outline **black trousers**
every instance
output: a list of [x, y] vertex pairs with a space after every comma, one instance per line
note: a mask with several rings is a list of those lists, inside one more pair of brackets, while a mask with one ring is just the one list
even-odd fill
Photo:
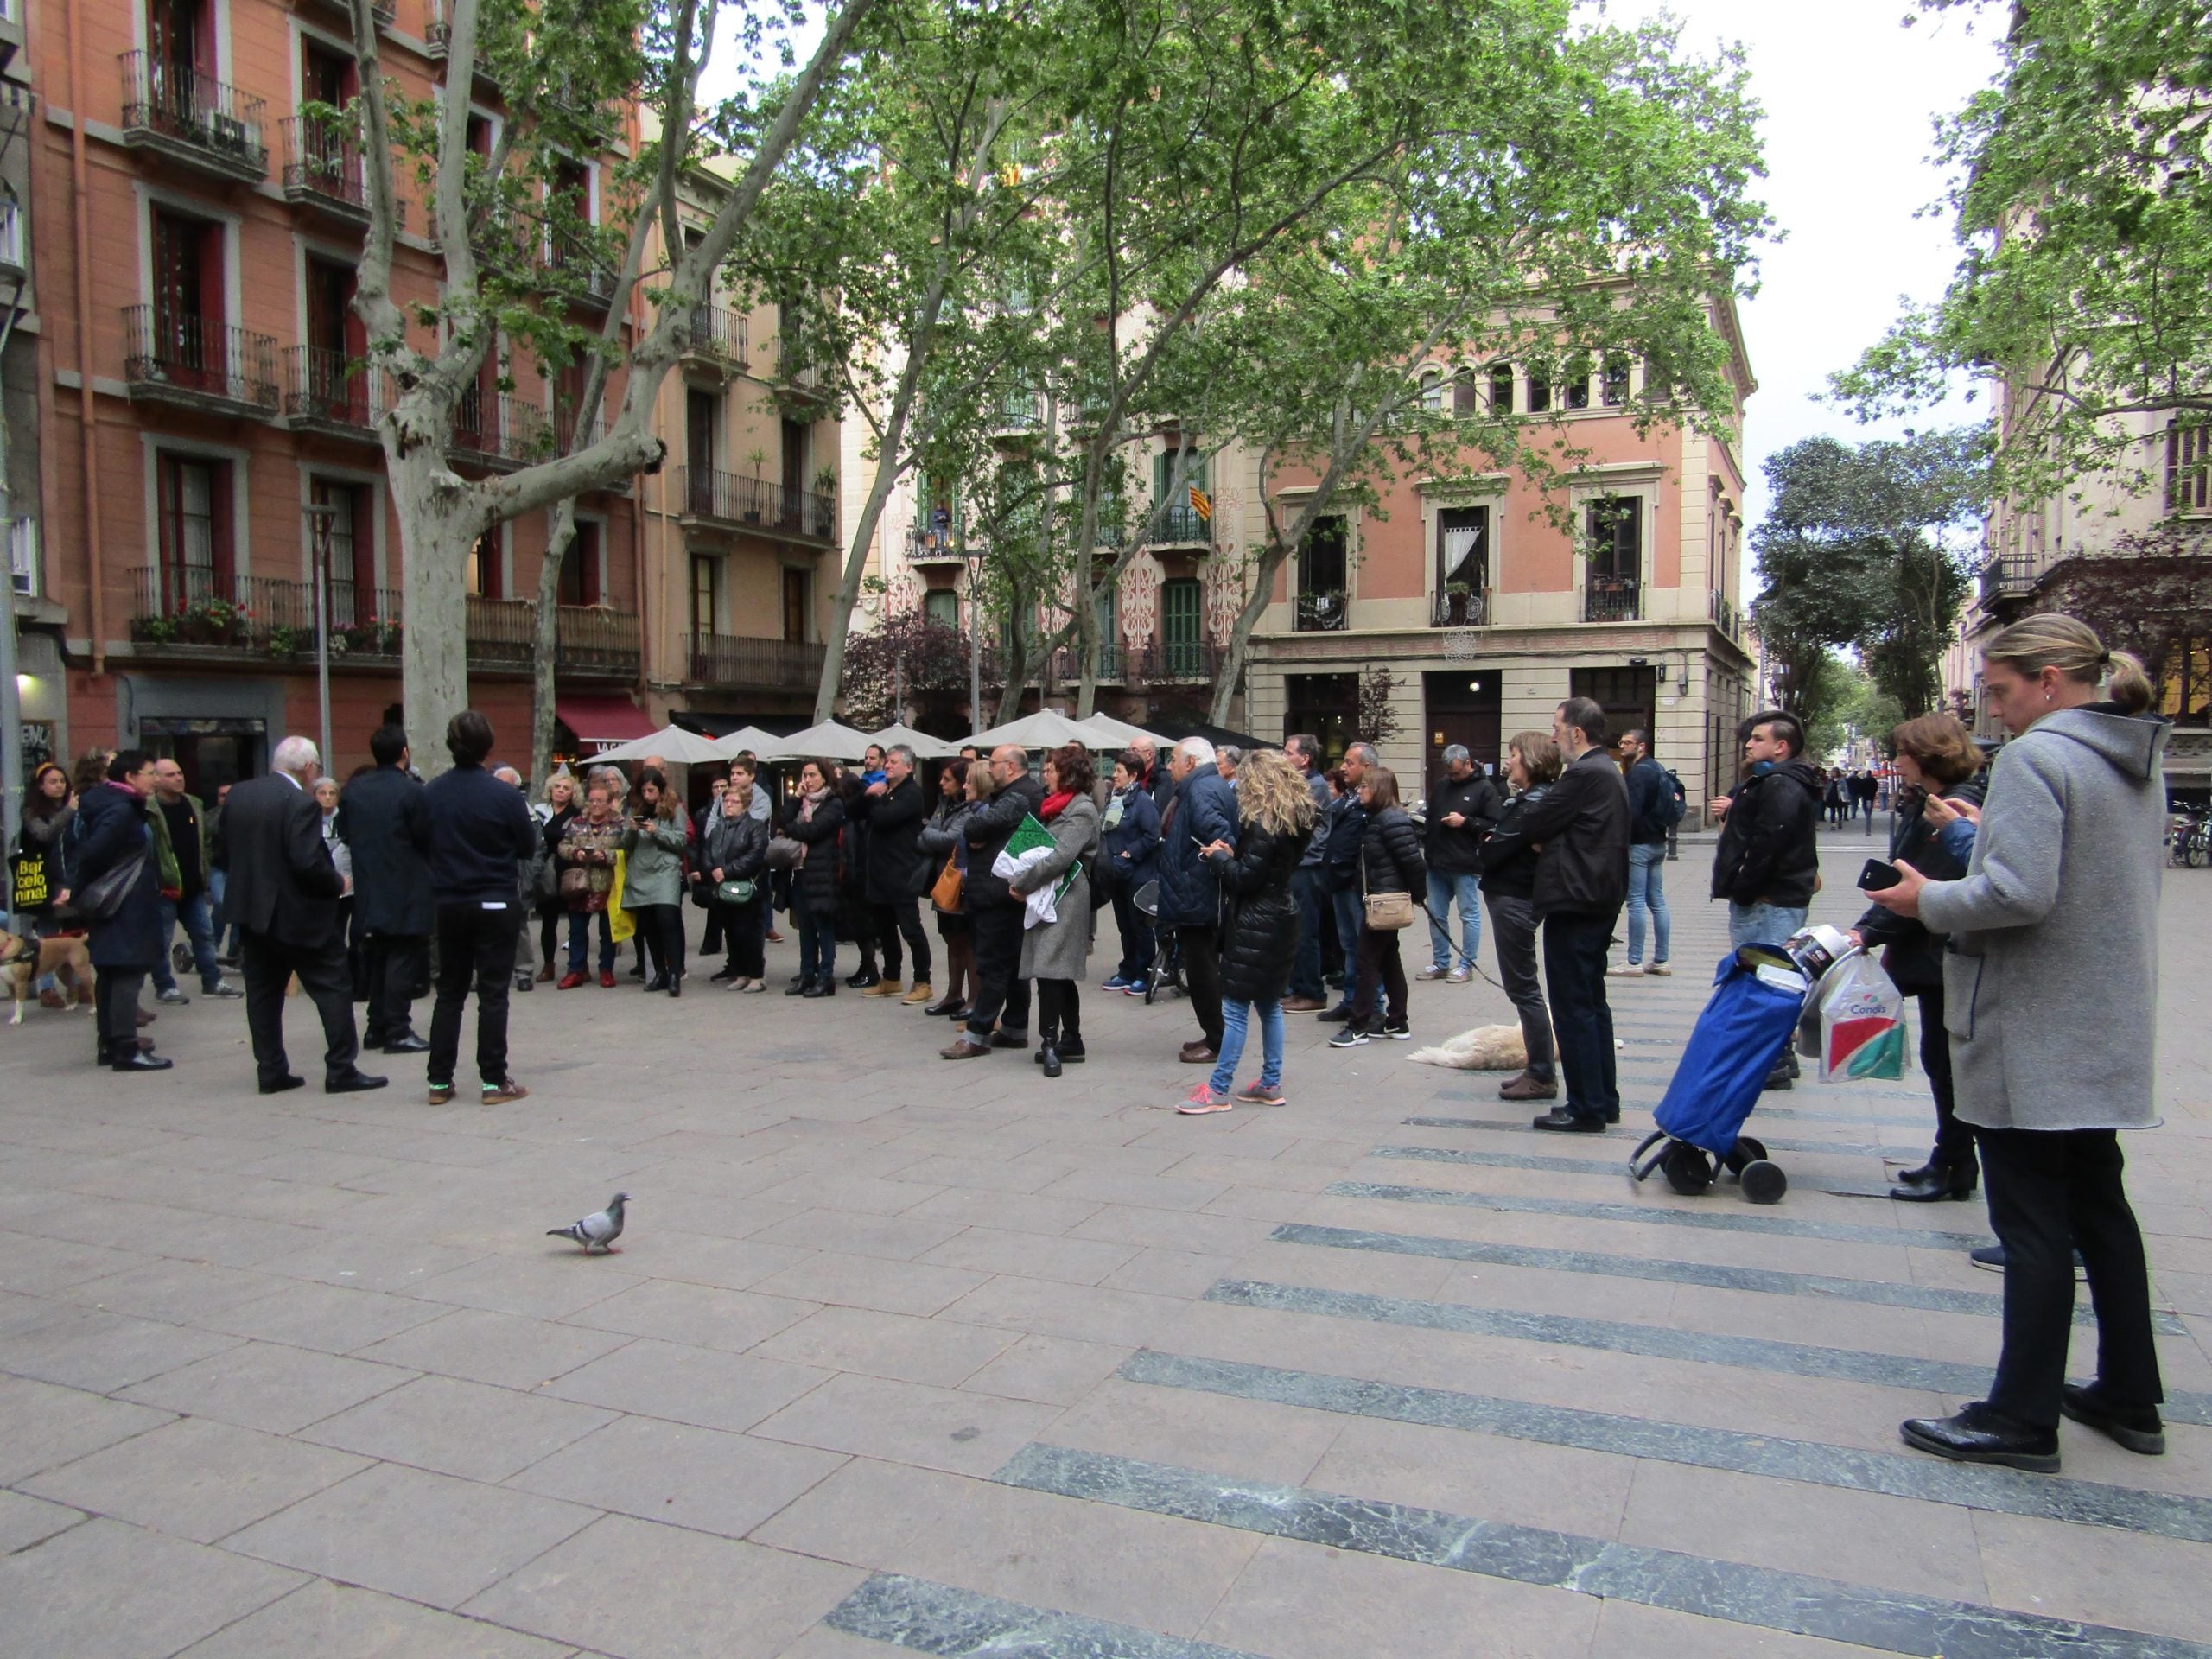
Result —
[[365, 1044], [374, 1048], [411, 1033], [411, 1002], [427, 967], [428, 936], [378, 934], [368, 936], [363, 943], [368, 995]]
[[913, 964], [915, 982], [927, 982], [931, 977], [932, 962], [930, 946], [919, 917], [918, 899], [910, 898], [895, 904], [878, 904], [872, 906], [876, 939], [880, 947], [883, 978], [893, 981], [901, 977], [902, 961], [899, 939], [903, 936]]
[[559, 968], [567, 909], [565, 904], [556, 900], [540, 903], [537, 910], [539, 927], [538, 945], [541, 967], [552, 967], [557, 977]]
[[[1401, 930], [1376, 929], [1363, 925], [1358, 938], [1354, 988], [1346, 1028], [1370, 1032], [1379, 1029], [1382, 1024], [1402, 1025], [1408, 1021], [1408, 986], [1401, 954]], [[1383, 1018], [1377, 1020], [1378, 1001]]]
[[350, 966], [342, 934], [320, 947], [299, 946], [249, 929], [242, 933], [242, 972], [245, 982], [246, 1018], [259, 1081], [270, 1084], [289, 1073], [282, 1025], [287, 982], [295, 975], [321, 1019], [326, 1044], [326, 1079], [345, 1076], [354, 1068], [359, 1052], [352, 1005]]
[[93, 992], [97, 1035], [103, 1052], [125, 1059], [136, 1052], [137, 1007], [149, 969], [100, 968], [95, 970]]
[[1529, 1077], [1540, 1082], [1552, 1084], [1556, 1079], [1553, 1028], [1537, 967], [1537, 930], [1531, 899], [1485, 892], [1484, 901], [1491, 920], [1503, 988], [1516, 1008], [1523, 1037]]
[[1177, 925], [1175, 931], [1180, 945], [1184, 985], [1206, 1045], [1218, 1052], [1224, 1033], [1219, 963], [1219, 938], [1217, 927], [1204, 925]]
[[[717, 900], [709, 906], [709, 938], [718, 934], [726, 950], [725, 969], [732, 976], [757, 980], [765, 976], [765, 937], [766, 915], [766, 894], [758, 891], [753, 902], [739, 906]], [[702, 958], [709, 949], [702, 941]]]
[[681, 905], [648, 905], [631, 907], [641, 950], [641, 961], [647, 960], [642, 952], [650, 948], [649, 978], [657, 980], [679, 976], [684, 972], [686, 947]]
[[494, 1086], [506, 1080], [509, 1001], [523, 915], [516, 906], [488, 910], [477, 903], [438, 906], [437, 918], [439, 949], [436, 994], [429, 1039], [427, 1079], [433, 1085], [452, 1084], [456, 1065], [462, 1011], [473, 983], [478, 1000], [477, 1058], [480, 1079]]
[[1081, 1051], [1084, 1046], [1081, 1030], [1079, 988], [1074, 981], [1039, 978], [1035, 982], [1039, 1039], [1042, 1042]]
[[977, 994], [969, 1007], [966, 1025], [972, 1041], [987, 1041], [996, 1021], [1007, 1034], [1027, 1038], [1029, 1023], [1031, 994], [1029, 982], [1019, 976], [1025, 909], [1019, 904], [982, 906], [970, 914]]
[[1919, 1056], [1936, 1105], [1937, 1125], [1930, 1161], [1948, 1168], [1973, 1168], [1976, 1162], [1974, 1130], [1955, 1117], [1954, 1078], [1948, 1035], [1944, 1025], [1946, 1000], [1941, 984], [1917, 995], [1921, 1028]]
[[2099, 1393], [2117, 1406], [2155, 1406], [2164, 1398], [2153, 1338], [2148, 1275], [2139, 1229], [2126, 1196], [2118, 1133], [2110, 1129], [2043, 1131], [1977, 1128], [1989, 1218], [2005, 1254], [2002, 1348], [1988, 1403], [2005, 1416], [2041, 1429], [2057, 1426], [2075, 1301], [2073, 1253], [2080, 1250], [2097, 1320]]
[[1565, 1084], [1565, 1109], [1579, 1118], [1617, 1119], [1620, 1106], [1617, 1084], [1614, 1027], [1606, 993], [1605, 971], [1608, 950], [1618, 913], [1601, 914], [1554, 912], [1542, 924], [1544, 973]]

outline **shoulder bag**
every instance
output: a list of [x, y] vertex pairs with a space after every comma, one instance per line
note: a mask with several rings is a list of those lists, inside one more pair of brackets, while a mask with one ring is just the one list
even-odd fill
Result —
[[1365, 859], [1363, 852], [1361, 858], [1361, 873], [1364, 905], [1364, 924], [1373, 931], [1400, 931], [1410, 927], [1414, 920], [1414, 906], [1410, 893], [1402, 891], [1371, 892], [1366, 889]]
[[757, 892], [755, 881], [750, 879], [724, 880], [715, 887], [713, 895], [717, 901], [725, 905], [741, 906], [752, 903]]
[[930, 898], [936, 910], [949, 914], [958, 914], [962, 903], [964, 879], [953, 855], [948, 855], [942, 868], [930, 890]]
[[103, 924], [115, 919], [145, 868], [151, 852], [150, 841], [73, 895], [67, 908], [75, 918], [86, 923]]

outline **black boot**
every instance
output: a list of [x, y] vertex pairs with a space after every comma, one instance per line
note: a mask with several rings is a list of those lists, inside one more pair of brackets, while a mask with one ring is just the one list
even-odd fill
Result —
[[811, 995], [812, 977], [802, 976], [792, 980], [786, 987], [785, 994], [788, 996], [803, 996]]
[[1044, 1076], [1049, 1078], [1056, 1078], [1062, 1075], [1062, 1060], [1057, 1047], [1048, 1043], [1040, 1050], [1040, 1059]]
[[1888, 1196], [1901, 1202], [1931, 1202], [1968, 1199], [1974, 1196], [1979, 1183], [1978, 1167], [1972, 1160], [1955, 1166], [1931, 1162], [1925, 1166], [1901, 1173]]

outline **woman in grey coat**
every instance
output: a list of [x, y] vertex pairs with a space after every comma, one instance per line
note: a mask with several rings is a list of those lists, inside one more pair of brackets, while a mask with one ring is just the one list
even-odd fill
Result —
[[1071, 884], [1056, 898], [1056, 919], [1025, 931], [1019, 970], [1021, 976], [1036, 980], [1039, 1038], [1037, 1057], [1047, 1077], [1059, 1077], [1064, 1063], [1081, 1063], [1086, 1057], [1081, 1033], [1078, 983], [1085, 974], [1093, 917], [1084, 860], [1095, 852], [1099, 842], [1101, 814], [1092, 792], [1096, 775], [1088, 752], [1071, 744], [1051, 753], [1044, 762], [1042, 778], [1046, 793], [1038, 815], [1054, 840], [1052, 849], [1012, 885], [1021, 897], [1067, 880]]
[[650, 947], [657, 971], [644, 989], [680, 996], [684, 969], [684, 940], [680, 906], [683, 897], [683, 863], [688, 827], [664, 773], [650, 766], [641, 775], [631, 818], [620, 844], [626, 857], [623, 880], [623, 906], [632, 913], [640, 940]]
[[[2141, 1235], [2124, 1191], [2118, 1130], [2156, 1126], [2153, 1079], [2158, 896], [2165, 799], [2161, 760], [2166, 726], [2145, 715], [2152, 688], [2133, 657], [2106, 651], [2090, 629], [2069, 617], [2044, 613], [2012, 625], [1986, 646], [1983, 683], [1992, 709], [2016, 736], [1997, 756], [1969, 864], [1962, 880], [1931, 882], [1904, 861], [1898, 886], [1870, 895], [1878, 905], [1952, 938], [1944, 964], [1944, 1021], [1950, 1036], [1958, 1119], [1975, 1127], [1990, 1216], [2005, 1271], [2002, 1348], [1990, 1395], [1948, 1418], [1909, 1420], [1901, 1429], [1909, 1445], [1952, 1459], [2054, 1472], [2059, 1465], [2056, 1424], [2063, 1414], [2145, 1455], [2163, 1452], [2162, 1396]], [[2097, 1379], [2084, 1388], [2065, 1383], [2077, 1248], [2085, 1266], [2098, 1325]]]

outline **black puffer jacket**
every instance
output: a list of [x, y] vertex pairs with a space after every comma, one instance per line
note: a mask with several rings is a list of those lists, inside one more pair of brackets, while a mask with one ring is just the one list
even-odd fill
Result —
[[1419, 833], [1409, 815], [1401, 807], [1394, 806], [1367, 813], [1361, 844], [1365, 893], [1405, 892], [1414, 896], [1416, 907], [1426, 902], [1427, 870]]
[[1716, 850], [1712, 896], [1745, 905], [1764, 902], [1790, 908], [1808, 906], [1818, 880], [1817, 831], [1821, 809], [1822, 789], [1812, 767], [1795, 758], [1744, 779], [1733, 792]]
[[[1884, 950], [1883, 966], [1901, 992], [1913, 995], [1942, 989], [1944, 936], [1931, 933], [1919, 919], [1905, 918], [1873, 905], [1855, 925], [1867, 950]], [[1904, 860], [1931, 880], [1955, 880], [1966, 875], [1966, 868], [1944, 851], [1937, 834], [1923, 817], [1924, 796], [1915, 791], [1914, 798], [1900, 808], [1891, 841], [1890, 861]], [[1980, 773], [1939, 791], [1947, 798], [1980, 806], [1986, 794], [1986, 776]]]
[[[1478, 769], [1463, 780], [1440, 777], [1432, 791], [1426, 806], [1425, 856], [1428, 868], [1441, 873], [1472, 873], [1480, 870], [1478, 850], [1483, 840], [1496, 823], [1500, 810], [1497, 793], [1490, 779]], [[1465, 821], [1456, 828], [1443, 821], [1455, 811]]]
[[1286, 992], [1300, 932], [1299, 906], [1290, 893], [1293, 876], [1312, 838], [1310, 831], [1281, 834], [1247, 820], [1235, 854], [1211, 854], [1208, 859], [1226, 898], [1227, 918], [1219, 953], [1224, 999], [1258, 1003], [1281, 1000]]
[[1538, 784], [1506, 801], [1494, 830], [1481, 847], [1482, 889], [1488, 896], [1529, 900], [1534, 898], [1539, 854], [1522, 828], [1525, 814], [1543, 798], [1550, 785]]
[[833, 788], [816, 810], [810, 822], [801, 822], [802, 803], [794, 800], [785, 810], [781, 823], [782, 833], [807, 846], [805, 860], [792, 874], [793, 907], [821, 918], [835, 917], [840, 893], [839, 834], [845, 827], [845, 812], [841, 800]]
[[1328, 836], [1324, 849], [1323, 868], [1328, 890], [1332, 893], [1358, 891], [1360, 880], [1361, 856], [1366, 816], [1356, 793], [1348, 793], [1328, 804]]

